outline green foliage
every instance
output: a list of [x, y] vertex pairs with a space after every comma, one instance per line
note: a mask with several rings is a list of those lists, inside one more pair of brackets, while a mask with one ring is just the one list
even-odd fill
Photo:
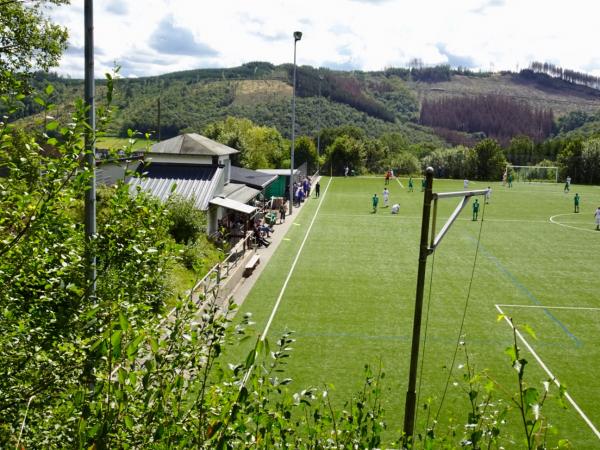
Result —
[[500, 179], [506, 165], [506, 161], [502, 149], [494, 139], [484, 139], [477, 144], [473, 149], [474, 155], [474, 171], [471, 177], [480, 180], [496, 180]]
[[416, 174], [420, 173], [421, 165], [418, 158], [414, 155], [408, 152], [402, 152], [395, 155], [390, 158], [388, 166], [394, 169], [394, 174], [402, 174], [407, 175]]
[[316, 146], [313, 140], [306, 136], [301, 136], [295, 139], [295, 166], [298, 167], [305, 163], [307, 163], [309, 173], [314, 173], [317, 167], [317, 151]]
[[561, 117], [557, 121], [557, 133], [565, 133], [581, 127], [585, 124], [594, 120], [594, 116], [591, 115], [584, 111], [573, 111]]
[[[529, 386], [525, 380], [525, 371], [528, 361], [522, 357], [520, 348], [518, 347], [517, 334], [517, 329], [512, 322], [512, 318], [510, 320], [513, 332], [513, 344], [504, 351], [510, 358], [512, 367], [517, 372], [518, 389], [517, 393], [513, 396], [512, 401], [519, 413], [525, 438], [526, 449], [543, 449], [547, 448], [547, 435], [550, 425], [547, 419], [542, 414], [544, 405], [548, 397], [550, 389], [553, 383], [552, 379], [544, 381], [542, 393], [534, 386]], [[565, 386], [559, 387], [559, 402], [564, 406], [563, 398], [566, 391]], [[528, 332], [532, 333], [528, 327], [524, 327]]]
[[448, 149], [437, 149], [432, 152], [422, 160], [422, 166], [426, 167], [430, 166], [434, 168], [436, 176], [444, 178], [453, 178], [457, 179], [468, 178], [474, 178], [476, 173], [475, 164], [476, 160], [474, 151], [466, 147], [459, 146]]
[[68, 35], [66, 29], [49, 21], [45, 14], [47, 6], [52, 4], [57, 5], [68, 3], [68, 0], [43, 0], [34, 2], [6, 1], [0, 2], [0, 62], [0, 92], [7, 92], [10, 85], [14, 85], [18, 78], [28, 74], [33, 70], [38, 69], [46, 70], [58, 64], [61, 54], [66, 48]]
[[581, 155], [581, 166], [583, 173], [581, 179], [583, 181], [590, 184], [600, 184], [600, 138], [591, 138], [593, 139], [586, 140], [583, 145], [583, 149]]
[[196, 240], [199, 235], [206, 232], [206, 213], [197, 209], [194, 205], [194, 199], [184, 199], [173, 195], [166, 204], [167, 215], [170, 222], [169, 229], [169, 233], [177, 243], [188, 243]]
[[274, 168], [281, 167], [283, 161], [288, 153], [287, 149], [288, 145], [276, 129], [257, 125], [247, 119], [232, 117], [228, 117], [223, 121], [210, 124], [203, 133], [208, 137], [238, 150], [239, 154], [233, 156], [232, 161], [250, 169], [265, 168]]
[[345, 166], [359, 174], [363, 167], [366, 154], [365, 146], [363, 142], [347, 135], [343, 135], [335, 139], [333, 143], [326, 148], [324, 167], [325, 173], [330, 171], [335, 175], [340, 175], [344, 174]]

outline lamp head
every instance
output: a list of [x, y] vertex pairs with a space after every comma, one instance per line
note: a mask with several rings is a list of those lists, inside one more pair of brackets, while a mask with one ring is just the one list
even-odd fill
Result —
[[296, 41], [297, 41], [301, 40], [302, 34], [303, 33], [299, 31], [295, 31], [293, 34], [295, 42]]

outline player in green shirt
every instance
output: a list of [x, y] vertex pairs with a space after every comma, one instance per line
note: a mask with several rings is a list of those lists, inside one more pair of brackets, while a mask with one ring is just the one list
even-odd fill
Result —
[[580, 197], [578, 193], [576, 193], [574, 199], [574, 211], [575, 213], [579, 213], [579, 211]]
[[473, 217], [472, 219], [473, 221], [477, 221], [478, 214], [479, 208], [479, 203], [477, 199], [476, 198], [472, 206]]
[[377, 212], [377, 208], [379, 199], [377, 196], [377, 194], [374, 194], [372, 198], [373, 213], [375, 213]]
[[408, 184], [408, 190], [409, 192], [413, 192], [413, 182], [412, 177], [409, 177]]

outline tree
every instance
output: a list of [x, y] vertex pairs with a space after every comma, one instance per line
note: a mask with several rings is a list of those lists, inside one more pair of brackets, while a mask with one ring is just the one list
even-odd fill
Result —
[[251, 169], [281, 167], [286, 156], [286, 142], [277, 129], [265, 126], [258, 126], [248, 119], [229, 116], [223, 121], [210, 124], [205, 128], [204, 134], [208, 137], [238, 150], [239, 154], [233, 155], [232, 162]]
[[326, 148], [326, 160], [325, 164], [330, 171], [335, 175], [340, 175], [344, 173], [344, 168], [347, 166], [359, 174], [364, 165], [365, 153], [365, 148], [363, 142], [347, 135], [343, 135], [336, 138], [332, 144]]
[[395, 174], [404, 174], [408, 175], [413, 174], [418, 174], [420, 167], [420, 163], [417, 157], [412, 154], [408, 152], [403, 152], [393, 155], [390, 160], [389, 167], [393, 168]]
[[598, 184], [600, 181], [600, 138], [593, 138], [584, 142], [581, 157], [582, 157], [583, 181], [590, 184]]
[[583, 154], [583, 143], [579, 138], [568, 143], [559, 153], [557, 158], [557, 162], [560, 169], [560, 176], [563, 180], [568, 176], [572, 177], [573, 182], [578, 183], [583, 181], [582, 152]]
[[385, 158], [387, 149], [381, 141], [377, 139], [372, 140], [367, 140], [365, 143], [365, 166], [367, 171], [373, 173], [381, 173], [388, 168], [386, 162]]
[[47, 70], [51, 67], [56, 66], [62, 53], [66, 49], [68, 33], [66, 29], [49, 21], [44, 15], [44, 10], [48, 4], [60, 5], [69, 3], [69, 0], [34, 0], [30, 2], [4, 0], [0, 2], [0, 92], [5, 91], [18, 75], [27, 74], [36, 69]]
[[317, 159], [318, 159], [316, 147], [314, 141], [310, 138], [306, 136], [301, 136], [295, 140], [295, 167], [298, 167], [305, 163], [307, 163], [309, 173], [313, 173], [317, 166]]
[[485, 139], [481, 141], [473, 148], [475, 161], [475, 170], [472, 177], [481, 180], [496, 180], [500, 179], [507, 162], [501, 148], [496, 140], [492, 139]]
[[534, 150], [534, 141], [528, 136], [520, 135], [512, 138], [508, 147], [506, 150], [506, 158], [514, 165], [525, 165], [532, 162]]

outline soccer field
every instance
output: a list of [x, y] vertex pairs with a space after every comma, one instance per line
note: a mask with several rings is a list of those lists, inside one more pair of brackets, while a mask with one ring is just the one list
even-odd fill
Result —
[[[511, 317], [518, 327], [530, 326], [535, 332], [535, 338], [523, 332], [526, 341], [519, 344], [528, 363], [525, 377], [529, 384], [542, 390], [542, 382], [553, 376], [566, 386], [572, 401], [564, 411], [553, 398], [546, 402], [543, 412], [558, 432], [549, 439], [569, 438], [574, 448], [600, 448], [600, 379], [595, 372], [600, 369], [600, 232], [595, 231], [593, 213], [600, 204], [600, 187], [576, 186], [566, 195], [562, 185], [515, 183], [511, 189], [492, 182], [491, 204], [484, 205], [480, 196], [479, 221], [472, 221], [469, 203], [433, 255], [428, 258], [421, 347], [423, 353], [419, 395], [419, 405], [430, 399], [433, 415], [438, 410], [451, 367], [452, 372], [438, 427], [445, 427], [448, 416], [466, 424], [469, 401], [461, 386], [465, 356], [461, 347], [452, 366], [457, 341], [465, 341], [471, 363], [478, 370], [487, 369], [507, 399], [517, 391], [517, 376], [504, 349], [512, 344], [512, 331], [506, 320], [497, 320], [501, 313]], [[300, 213], [289, 218], [294, 223], [239, 311], [252, 312], [258, 333], [268, 328], [267, 338], [274, 340], [287, 330], [294, 330], [295, 346], [285, 374], [294, 379], [291, 390], [334, 384], [332, 398], [341, 406], [362, 385], [364, 364], [381, 365], [386, 374], [383, 394], [390, 439], [399, 436], [402, 426], [410, 353], [423, 196], [417, 179], [414, 193], [406, 192], [407, 179], [390, 181], [390, 204], [400, 203], [400, 215], [393, 215], [380, 202], [377, 213], [372, 213], [371, 198], [375, 192], [381, 197], [383, 178], [322, 178], [320, 199], [311, 198]], [[439, 201], [437, 225], [438, 231], [460, 200], [453, 198]], [[462, 191], [462, 181], [434, 180], [433, 192]], [[415, 432], [424, 431], [427, 415], [419, 409]], [[581, 213], [573, 214], [573, 197], [576, 191], [581, 197]], [[518, 417], [513, 413], [504, 432], [513, 432]], [[485, 189], [489, 183], [471, 183], [469, 189]]]

